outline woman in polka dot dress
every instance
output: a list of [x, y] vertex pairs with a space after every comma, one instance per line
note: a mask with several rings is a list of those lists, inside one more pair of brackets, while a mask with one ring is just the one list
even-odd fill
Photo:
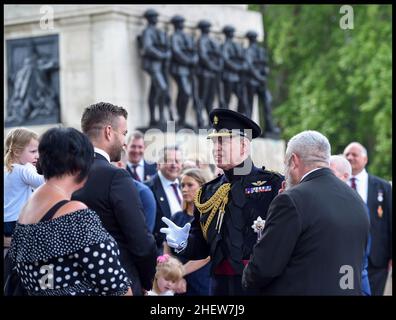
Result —
[[77, 201], [70, 201], [72, 193], [81, 188], [84, 184], [93, 160], [94, 155], [93, 146], [85, 135], [72, 128], [55, 128], [49, 130], [42, 136], [39, 146], [39, 152], [38, 171], [42, 172], [46, 180], [44, 184], [36, 190], [22, 210], [16, 226], [9, 254], [15, 264], [23, 285], [29, 295], [132, 295], [131, 283], [124, 269], [120, 264], [118, 247], [114, 239], [103, 227], [97, 214], [88, 208], [84, 203]]

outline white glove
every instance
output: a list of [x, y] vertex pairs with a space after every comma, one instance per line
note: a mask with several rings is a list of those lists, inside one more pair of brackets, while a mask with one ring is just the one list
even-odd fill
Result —
[[162, 217], [161, 220], [169, 227], [167, 228], [161, 228], [160, 231], [161, 232], [166, 234], [166, 239], [168, 246], [177, 249], [179, 252], [184, 249], [187, 245], [187, 241], [191, 225], [190, 223], [186, 223], [183, 227], [179, 227], [166, 217]]

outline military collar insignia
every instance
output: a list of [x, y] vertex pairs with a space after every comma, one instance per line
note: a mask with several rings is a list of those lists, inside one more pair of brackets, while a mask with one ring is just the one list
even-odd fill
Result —
[[252, 182], [252, 185], [255, 186], [260, 186], [264, 185], [267, 181], [262, 181], [260, 180], [256, 182]]
[[214, 126], [215, 125], [217, 125], [219, 121], [218, 117], [215, 115], [213, 119]]

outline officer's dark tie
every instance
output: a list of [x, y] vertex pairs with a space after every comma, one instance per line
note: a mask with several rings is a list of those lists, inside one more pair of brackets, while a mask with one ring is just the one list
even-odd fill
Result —
[[351, 182], [351, 188], [355, 190], [357, 190], [356, 182], [356, 178], [354, 177], [352, 177], [350, 178]]
[[178, 192], [178, 184], [176, 183], [172, 183], [171, 185], [178, 201], [181, 206], [182, 202]]
[[134, 164], [133, 163], [132, 167], [134, 179], [138, 181], [142, 181], [141, 180], [138, 175], [137, 172], [137, 171], [136, 169], [138, 165]]

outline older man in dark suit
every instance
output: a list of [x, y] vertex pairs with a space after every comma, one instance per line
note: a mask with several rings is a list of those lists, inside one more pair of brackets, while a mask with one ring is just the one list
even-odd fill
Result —
[[182, 168], [182, 156], [181, 152], [177, 146], [165, 146], [160, 156], [158, 163], [158, 173], [152, 177], [153, 178], [145, 183], [151, 190], [155, 196], [157, 209], [154, 229], [153, 233], [156, 240], [158, 250], [158, 254], [162, 254], [163, 250], [163, 243], [165, 239], [165, 235], [160, 232], [161, 228], [166, 226], [164, 222], [160, 219], [163, 217], [171, 218], [176, 212], [182, 211], [182, 194], [180, 188], [178, 179]]
[[128, 140], [127, 147], [127, 154], [128, 158], [126, 166], [126, 170], [130, 173], [133, 178], [138, 181], [143, 182], [150, 179], [157, 171], [157, 164], [148, 162], [144, 158], [145, 145], [143, 133], [139, 131], [134, 131], [131, 135]]
[[254, 248], [252, 256], [243, 273], [242, 283], [245, 288], [259, 288], [262, 294], [269, 295], [361, 295], [361, 275], [364, 255], [369, 233], [369, 223], [364, 202], [356, 193], [333, 174], [329, 167], [330, 153], [330, 145], [326, 137], [315, 131], [305, 131], [291, 138], [288, 144], [285, 157], [286, 190], [278, 195], [271, 203], [261, 239]]
[[352, 175], [349, 180], [349, 185], [357, 191], [369, 208], [371, 226], [370, 231], [372, 240], [368, 268], [369, 278], [372, 295], [383, 295], [389, 268], [392, 266], [392, 188], [390, 184], [384, 180], [380, 178], [367, 173], [365, 167], [368, 161], [367, 152], [363, 145], [357, 142], [352, 142], [344, 149], [344, 155], [351, 164], [352, 168]]
[[119, 244], [121, 262], [132, 282], [133, 295], [143, 295], [142, 288], [147, 290], [151, 289], [155, 271], [156, 259], [156, 252], [154, 238], [148, 231], [145, 223], [142, 205], [133, 180], [126, 170], [121, 170], [112, 165], [109, 161], [119, 161], [121, 157], [121, 152], [125, 144], [125, 137], [127, 133], [127, 113], [125, 109], [108, 103], [101, 102], [85, 108], [81, 121], [82, 130], [90, 139], [95, 149], [95, 159], [84, 187], [73, 194], [73, 199], [82, 201], [97, 212], [101, 219], [104, 226]]

